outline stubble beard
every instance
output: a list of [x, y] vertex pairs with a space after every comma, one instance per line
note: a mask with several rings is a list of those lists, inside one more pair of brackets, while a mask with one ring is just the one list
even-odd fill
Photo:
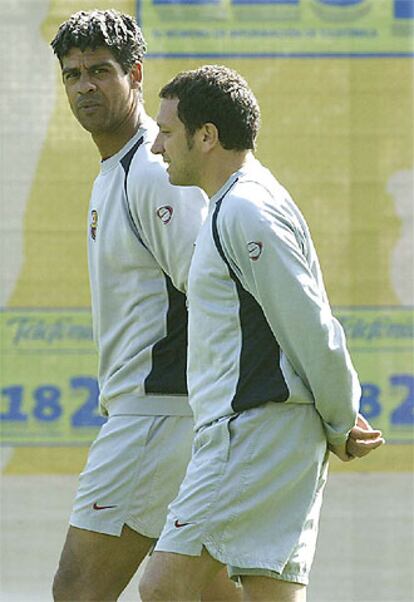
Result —
[[93, 115], [88, 115], [82, 114], [83, 110], [81, 109], [76, 112], [75, 116], [82, 127], [92, 135], [104, 133], [110, 129], [108, 126], [107, 119], [105, 115], [98, 115], [97, 113], [102, 111], [100, 106]]

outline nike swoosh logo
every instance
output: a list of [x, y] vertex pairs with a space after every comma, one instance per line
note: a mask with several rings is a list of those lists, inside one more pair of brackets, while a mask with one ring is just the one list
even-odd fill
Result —
[[181, 523], [177, 520], [175, 520], [174, 525], [176, 528], [180, 528], [188, 525], [191, 523], [185, 522], [186, 523]]
[[103, 506], [99, 505], [95, 502], [93, 505], [93, 509], [96, 510], [101, 510], [113, 508], [117, 507], [117, 505], [105, 505]]

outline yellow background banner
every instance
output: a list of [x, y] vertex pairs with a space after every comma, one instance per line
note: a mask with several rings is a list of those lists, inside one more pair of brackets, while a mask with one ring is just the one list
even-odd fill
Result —
[[[91, 444], [104, 420], [98, 413], [98, 386], [96, 378], [97, 358], [92, 339], [91, 317], [89, 311], [51, 310], [7, 310], [0, 314], [1, 323], [3, 376], [0, 415], [3, 445], [31, 445], [79, 446]], [[351, 353], [362, 383], [361, 411], [376, 427], [381, 429], [389, 443], [397, 444], [414, 443], [413, 431], [414, 411], [414, 366], [413, 351], [414, 331], [411, 311], [400, 308], [338, 308], [335, 312], [345, 328]]]
[[337, 0], [137, 0], [137, 11], [148, 40], [151, 56], [193, 56], [197, 54], [210, 57], [236, 55], [263, 57], [267, 56], [296, 55], [324, 56], [347, 55], [361, 56], [366, 55], [412, 55], [414, 7], [411, 0]]
[[[363, 411], [396, 443], [411, 441], [414, 421], [413, 364], [413, 191], [414, 187], [413, 62], [406, 56], [361, 56], [236, 58], [230, 54], [214, 59], [240, 71], [251, 84], [263, 111], [257, 156], [288, 189], [308, 220], [321, 261], [329, 296], [346, 328], [352, 355], [364, 385]], [[70, 113], [60, 79], [59, 67], [48, 46], [59, 24], [76, 10], [94, 8], [97, 3], [87, 0], [40, 0], [21, 4], [15, 13], [1, 14], [2, 51], [13, 52], [0, 89], [9, 89], [0, 124], [7, 149], [0, 174], [2, 200], [1, 245], [3, 264], [1, 285], [1, 427], [5, 445], [87, 445], [94, 435], [100, 419], [96, 412], [96, 357], [90, 337], [86, 241], [87, 206], [92, 183], [99, 168], [99, 158], [88, 133], [82, 130]], [[209, 62], [205, 56], [174, 58], [170, 47], [154, 40], [151, 23], [146, 30], [144, 9], [156, 9], [153, 2], [144, 2], [140, 9], [150, 55], [144, 67], [144, 91], [148, 113], [156, 116], [159, 88], [178, 71]], [[78, 470], [77, 451], [50, 448], [45, 457], [41, 448], [29, 452], [18, 446], [7, 470], [27, 470], [27, 453], [31, 453], [31, 466], [55, 468], [54, 455], [65, 470]], [[100, 8], [113, 7], [134, 14], [137, 7], [132, 0], [100, 1]], [[411, 18], [397, 19], [391, 1], [386, 23], [389, 31], [402, 23], [411, 27]], [[374, 2], [359, 2], [371, 9], [357, 18], [367, 24], [374, 15]], [[412, 446], [398, 445], [398, 457], [412, 460]], [[19, 29], [21, 45], [14, 54], [11, 34]], [[352, 40], [352, 51], [366, 51], [356, 38]], [[330, 41], [331, 56], [338, 50], [337, 40]], [[407, 50], [405, 33], [398, 52]], [[323, 27], [343, 27], [325, 20]], [[156, 53], [169, 54], [170, 58], [156, 58]], [[313, 11], [312, 19], [323, 19]], [[75, 415], [86, 406], [85, 414]], [[16, 345], [18, 327], [21, 337]], [[262, 40], [255, 41], [258, 51]]]

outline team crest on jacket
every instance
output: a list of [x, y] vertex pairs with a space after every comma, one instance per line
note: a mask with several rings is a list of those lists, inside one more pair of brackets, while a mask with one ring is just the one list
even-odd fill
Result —
[[168, 224], [171, 220], [173, 213], [173, 208], [170, 206], [165, 205], [167, 206], [162, 206], [157, 209], [156, 213], [164, 225]]
[[91, 212], [90, 233], [92, 239], [96, 241], [96, 237], [98, 222], [98, 214], [96, 210], [92, 210]]
[[249, 257], [252, 261], [257, 261], [260, 257], [262, 253], [263, 247], [263, 243], [261, 242], [252, 241], [248, 243], [247, 242], [247, 246]]

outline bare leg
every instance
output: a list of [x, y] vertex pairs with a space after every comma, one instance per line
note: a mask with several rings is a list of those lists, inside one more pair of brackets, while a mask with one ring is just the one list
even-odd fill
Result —
[[227, 568], [221, 568], [213, 580], [212, 583], [202, 590], [201, 598], [202, 602], [242, 602], [242, 594], [241, 589], [237, 588], [235, 583], [228, 577]]
[[76, 528], [70, 525], [53, 585], [53, 595], [55, 602], [91, 601], [108, 602], [116, 601], [131, 579], [152, 545], [153, 540], [142, 536], [125, 525], [120, 537], [112, 536]]
[[243, 602], [306, 602], [306, 587], [302, 585], [290, 582], [274, 579], [268, 577], [252, 576], [244, 576], [241, 578], [243, 587]]
[[205, 549], [200, 556], [190, 556], [166, 552], [154, 552], [145, 569], [139, 587], [142, 602], [200, 602], [201, 594], [212, 581], [223, 566], [223, 565], [211, 557]]

